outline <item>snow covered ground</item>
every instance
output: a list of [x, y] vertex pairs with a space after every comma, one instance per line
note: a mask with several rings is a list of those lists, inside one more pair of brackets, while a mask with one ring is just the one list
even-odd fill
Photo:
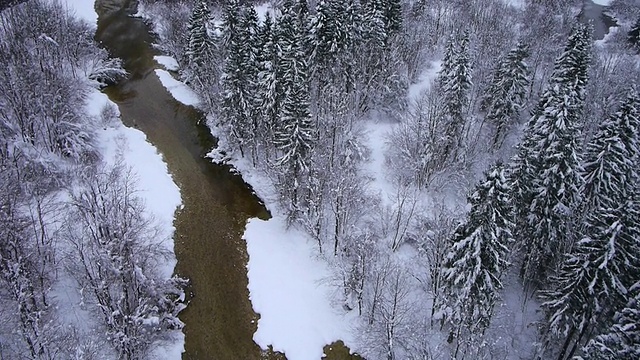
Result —
[[155, 61], [169, 71], [176, 71], [179, 69], [179, 65], [177, 61], [172, 57], [170, 56], [161, 55], [157, 55], [153, 57]]
[[75, 14], [75, 16], [84, 20], [93, 25], [94, 27], [97, 26], [97, 22], [98, 16], [95, 10], [94, 5], [95, 2], [91, 0], [63, 0], [60, 2], [66, 3], [68, 7], [72, 14]]
[[266, 349], [272, 344], [274, 350], [285, 353], [288, 360], [316, 360], [321, 358], [324, 346], [340, 339], [353, 350], [358, 350], [354, 338], [354, 330], [357, 319], [355, 312], [347, 313], [334, 300], [335, 287], [331, 283], [331, 269], [326, 261], [317, 257], [318, 252], [315, 242], [304, 232], [286, 227], [285, 219], [278, 210], [276, 193], [270, 180], [260, 173], [245, 159], [231, 161], [240, 172], [246, 182], [250, 184], [272, 213], [273, 217], [269, 220], [251, 219], [248, 223], [243, 237], [246, 241], [249, 257], [248, 268], [248, 287], [253, 308], [260, 316], [254, 340], [261, 348]]
[[331, 270], [325, 261], [315, 258], [317, 251], [307, 238], [307, 235], [297, 230], [287, 230], [284, 217], [277, 215], [267, 221], [252, 219], [248, 222], [244, 237], [247, 242], [249, 257], [248, 272], [250, 297], [254, 310], [261, 315], [257, 331], [254, 336], [254, 341], [265, 350], [271, 344], [274, 350], [284, 352], [289, 360], [317, 360], [323, 356], [323, 346], [342, 339], [347, 345], [352, 344], [352, 332], [349, 325], [355, 321], [355, 312], [347, 313], [332, 306], [332, 289], [326, 282], [331, 276]]
[[596, 4], [597, 4], [605, 6], [609, 6], [613, 1], [614, 0], [591, 0]]
[[[146, 140], [146, 135], [139, 130], [126, 127], [119, 121], [102, 125], [103, 129], [98, 132], [98, 145], [105, 161], [110, 164], [120, 160], [136, 172], [137, 178], [138, 195], [144, 200], [147, 210], [157, 221], [167, 249], [172, 252], [174, 248], [173, 235], [175, 228], [173, 227], [174, 213], [181, 204], [180, 190], [173, 180], [165, 163], [155, 147]], [[156, 350], [157, 358], [168, 359], [181, 359], [184, 348], [184, 334], [180, 331], [175, 331], [172, 335], [174, 341], [161, 345]], [[89, 0], [63, 0], [68, 4], [70, 10], [80, 18], [96, 26], [98, 17], [94, 7], [94, 2]], [[86, 102], [86, 110], [88, 115], [99, 119], [102, 110], [107, 106], [117, 109], [116, 105], [108, 99], [106, 95], [97, 90], [93, 90], [89, 95]], [[172, 276], [176, 262], [175, 256], [163, 266], [163, 276], [168, 278]], [[73, 311], [79, 324], [85, 315], [79, 308], [75, 309], [75, 303]], [[186, 97], [180, 101], [188, 101], [197, 98], [194, 94], [192, 99]], [[166, 64], [170, 66], [170, 62], [165, 59], [160, 59]], [[75, 295], [68, 294], [70, 299]]]
[[[158, 77], [163, 85], [171, 94], [176, 100], [186, 105], [191, 106], [197, 107], [200, 101], [196, 93], [185, 84], [173, 78], [171, 74], [164, 70], [156, 69], [155, 72]], [[165, 63], [169, 63], [166, 60]]]

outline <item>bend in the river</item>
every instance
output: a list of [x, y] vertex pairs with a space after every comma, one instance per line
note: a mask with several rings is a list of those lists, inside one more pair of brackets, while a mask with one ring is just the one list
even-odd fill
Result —
[[206, 126], [198, 124], [203, 115], [197, 109], [176, 102], [160, 82], [154, 71], [157, 66], [152, 58], [155, 53], [152, 47], [153, 38], [144, 20], [131, 16], [135, 11], [135, 1], [119, 0], [98, 0], [96, 6], [99, 16], [96, 38], [113, 56], [123, 59], [126, 70], [130, 73], [129, 79], [115, 86], [108, 87], [105, 92], [118, 105], [124, 124], [142, 130], [162, 154], [174, 179], [180, 188], [184, 208], [175, 214], [175, 250], [178, 261], [176, 273], [190, 279], [192, 296], [188, 307], [179, 316], [185, 324], [186, 350], [183, 359], [261, 359], [261, 351], [253, 341], [257, 318], [252, 309], [248, 294], [246, 266], [247, 260], [246, 245], [242, 237], [248, 217], [268, 216], [261, 203], [239, 176], [231, 174], [226, 167], [214, 165], [203, 156], [214, 142]]

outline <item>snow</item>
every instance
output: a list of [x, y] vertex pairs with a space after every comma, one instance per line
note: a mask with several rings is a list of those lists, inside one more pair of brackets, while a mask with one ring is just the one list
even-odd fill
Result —
[[526, 4], [525, 0], [503, 0], [506, 4], [518, 9], [524, 9]]
[[[173, 226], [174, 214], [177, 208], [182, 205], [180, 190], [173, 180], [162, 157], [154, 146], [147, 141], [144, 133], [136, 129], [126, 127], [119, 120], [105, 125], [98, 133], [98, 146], [107, 164], [112, 164], [120, 160], [135, 171], [137, 178], [138, 195], [144, 200], [147, 210], [156, 220], [167, 250], [173, 254], [174, 249], [173, 234], [175, 230]], [[155, 357], [166, 359], [181, 359], [184, 348], [184, 334], [180, 331], [174, 331], [170, 333], [171, 339], [158, 345], [154, 352], [162, 355]], [[106, 95], [94, 89], [88, 96], [86, 108], [88, 115], [98, 118], [102, 109], [106, 106], [115, 106]], [[172, 259], [166, 262], [161, 270], [164, 278], [171, 278], [177, 260], [172, 255]], [[68, 298], [79, 297], [79, 294], [67, 294]], [[78, 317], [79, 311], [74, 310], [74, 315]]]
[[[172, 236], [175, 229], [172, 225], [176, 208], [181, 205], [180, 191], [170, 175], [166, 164], [155, 147], [146, 140], [146, 134], [136, 129], [126, 127], [119, 121], [112, 124], [108, 124], [98, 132], [98, 145], [107, 164], [111, 165], [120, 160], [136, 172], [137, 178], [138, 195], [144, 200], [147, 209], [162, 227], [161, 229], [163, 238], [167, 238], [166, 245], [167, 250], [173, 252], [173, 241]], [[87, 111], [89, 115], [94, 116], [98, 115], [104, 106], [115, 106], [106, 95], [96, 90], [89, 95], [87, 102]], [[163, 268], [163, 276], [168, 278], [172, 275], [175, 264], [175, 258]]]
[[437, 76], [441, 68], [441, 60], [436, 60], [431, 62], [421, 74], [418, 82], [409, 86], [408, 91], [408, 101], [417, 101], [424, 92], [429, 89], [431, 85]]
[[265, 350], [271, 344], [274, 350], [284, 352], [289, 360], [316, 360], [322, 358], [324, 346], [338, 340], [342, 340], [348, 345], [353, 341], [349, 324], [355, 319], [355, 312], [347, 313], [335, 309], [331, 304], [332, 287], [328, 283], [331, 271], [327, 263], [314, 257], [317, 251], [307, 238], [306, 234], [294, 229], [287, 230], [285, 220], [277, 214], [270, 220], [251, 219], [248, 223], [244, 236], [246, 240], [249, 257], [248, 272], [250, 297], [254, 310], [260, 314], [257, 331], [254, 335], [254, 341]]
[[389, 200], [394, 192], [394, 185], [384, 176], [385, 172], [385, 153], [387, 149], [388, 137], [398, 123], [394, 123], [381, 121], [368, 121], [365, 125], [365, 132], [367, 133], [366, 144], [371, 151], [369, 160], [365, 165], [365, 171], [373, 178], [369, 186], [372, 191], [379, 194], [383, 200]]
[[592, 0], [593, 2], [593, 3], [604, 6], [608, 6], [614, 1], [612, 0]]
[[153, 57], [155, 58], [154, 59], [159, 65], [163, 66], [166, 70], [171, 71], [178, 71], [179, 67], [177, 60], [170, 56], [161, 55], [157, 55]]
[[171, 94], [176, 100], [186, 105], [191, 106], [197, 106], [200, 102], [197, 94], [185, 84], [173, 78], [171, 74], [164, 70], [156, 69], [155, 72], [163, 85]]
[[274, 10], [271, 5], [271, 4], [267, 2], [256, 6], [254, 7], [257, 13], [259, 21], [263, 22], [267, 16], [275, 17], [274, 16]]
[[95, 10], [94, 1], [90, 0], [62, 0], [62, 3], [66, 3], [69, 10], [79, 18], [80, 18], [97, 27], [97, 22], [98, 16]]

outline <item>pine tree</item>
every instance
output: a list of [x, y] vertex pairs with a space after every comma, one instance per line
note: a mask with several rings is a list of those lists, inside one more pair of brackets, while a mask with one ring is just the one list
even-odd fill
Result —
[[400, 0], [383, 0], [385, 10], [386, 26], [387, 34], [391, 35], [400, 32], [402, 29], [403, 22], [402, 5]]
[[252, 7], [244, 7], [236, 0], [228, 2], [224, 8], [223, 17], [223, 40], [226, 56], [223, 73], [221, 78], [222, 92], [222, 109], [221, 107], [223, 125], [230, 135], [232, 142], [238, 149], [243, 157], [248, 146], [255, 145], [256, 119], [256, 82], [259, 69], [256, 46], [258, 42], [257, 35], [257, 15]]
[[629, 290], [631, 295], [625, 307], [620, 310], [613, 318], [614, 323], [609, 329], [588, 343], [584, 350], [584, 354], [580, 359], [589, 360], [634, 360], [640, 358], [640, 281]]
[[403, 22], [402, 6], [400, 0], [369, 0], [364, 3], [365, 12], [370, 15], [374, 14], [381, 21], [386, 38], [401, 31]]
[[466, 125], [465, 112], [469, 105], [469, 92], [471, 88], [471, 69], [469, 55], [469, 34], [465, 31], [463, 35], [457, 40], [455, 44], [448, 44], [443, 61], [442, 69], [438, 76], [439, 91], [442, 97], [443, 108], [442, 113], [444, 125], [444, 130], [443, 158], [452, 157], [453, 160], [457, 159], [459, 149], [462, 145], [463, 130]]
[[490, 122], [495, 125], [495, 133], [492, 142], [492, 146], [495, 150], [501, 147], [507, 132], [513, 123], [517, 121], [520, 109], [524, 104], [527, 88], [530, 82], [528, 65], [523, 60], [529, 56], [528, 47], [522, 43], [518, 43], [499, 63], [497, 67], [492, 81], [487, 90], [481, 102], [481, 108], [487, 112], [486, 119]]
[[329, 86], [335, 89], [345, 88], [349, 90], [353, 87], [352, 74], [353, 65], [352, 52], [356, 38], [354, 37], [360, 32], [356, 30], [356, 25], [352, 22], [350, 2], [346, 1], [327, 1], [321, 0], [316, 7], [316, 14], [311, 20], [309, 27], [308, 41], [309, 47], [309, 62], [313, 77], [320, 82], [319, 88]]
[[[282, 91], [281, 81], [282, 81], [279, 71], [279, 60], [280, 56], [278, 48], [278, 38], [276, 27], [272, 22], [271, 17], [267, 17], [261, 27], [259, 37], [262, 50], [259, 57], [260, 69], [258, 75], [258, 95], [257, 99], [260, 109], [262, 109], [260, 116], [262, 117], [261, 128], [258, 135], [262, 136], [262, 140], [268, 143], [273, 142], [275, 129], [279, 126], [280, 105], [284, 95]], [[269, 145], [265, 150], [269, 151]]]
[[489, 325], [496, 301], [499, 297], [498, 293], [502, 286], [500, 279], [508, 264], [509, 246], [512, 242], [512, 218], [508, 184], [503, 166], [498, 164], [488, 172], [485, 179], [477, 185], [473, 194], [468, 198], [471, 208], [466, 221], [457, 228], [453, 236], [452, 247], [445, 259], [443, 270], [444, 282], [448, 296], [452, 323], [466, 328], [475, 333], [482, 333]]
[[638, 175], [637, 170], [640, 144], [637, 133], [640, 129], [640, 97], [636, 89], [632, 87], [627, 97], [620, 106], [619, 110], [601, 124], [599, 130], [587, 147], [585, 161], [583, 177], [585, 181], [582, 191], [583, 199], [582, 212], [587, 213], [602, 208], [610, 207], [630, 198], [638, 181]]
[[560, 270], [558, 276], [552, 278], [552, 290], [542, 292], [543, 303], [542, 307], [547, 311], [550, 335], [565, 337], [564, 344], [561, 349], [559, 359], [565, 359], [565, 354], [574, 338], [575, 342], [567, 357], [570, 358], [577, 347], [584, 339], [585, 334], [591, 333], [592, 327], [602, 326], [615, 310], [624, 303], [630, 282], [640, 270], [637, 253], [640, 253], [640, 245], [637, 240], [640, 235], [637, 224], [639, 205], [637, 198], [626, 201], [616, 208], [600, 208], [588, 217], [587, 236], [575, 244], [573, 250]]
[[628, 38], [627, 36], [628, 41], [632, 48], [637, 49], [635, 50], [640, 51], [640, 17], [639, 17], [628, 33]]
[[563, 358], [573, 338], [577, 335], [570, 357], [586, 334], [592, 333], [592, 327], [605, 325], [608, 318], [626, 302], [627, 289], [636, 281], [634, 274], [640, 272], [640, 264], [636, 254], [640, 253], [640, 234], [637, 223], [640, 204], [637, 199], [637, 175], [638, 143], [637, 138], [639, 97], [633, 89], [619, 110], [603, 123], [592, 141], [588, 144], [585, 157], [587, 162], [585, 176], [586, 182], [581, 191], [586, 200], [583, 210], [586, 214], [583, 229], [584, 238], [576, 243], [557, 276], [552, 279], [552, 289], [542, 293], [544, 301], [543, 305], [549, 316], [549, 328], [551, 335], [566, 337], [559, 357]]
[[207, 26], [211, 17], [211, 13], [207, 5], [207, 0], [199, 0], [196, 4], [191, 15], [187, 26], [188, 32], [188, 40], [186, 52], [189, 64], [196, 72], [209, 61], [212, 61], [215, 50], [215, 42], [209, 34]]
[[576, 206], [582, 181], [580, 174], [581, 170], [577, 152], [580, 120], [584, 99], [584, 91], [589, 59], [589, 33], [583, 25], [577, 25], [572, 32], [564, 52], [557, 58], [549, 86], [543, 94], [530, 119], [525, 130], [524, 138], [514, 162], [511, 177], [513, 184], [517, 227], [522, 230], [520, 239], [524, 253], [521, 275], [528, 287], [537, 288], [557, 265], [563, 251], [571, 245], [572, 223], [573, 212]]
[[296, 26], [295, 15], [290, 12], [284, 12], [279, 21], [280, 32], [279, 39], [281, 54], [279, 65], [279, 70], [282, 75], [282, 85], [284, 97], [282, 98], [279, 126], [276, 130], [274, 142], [277, 147], [282, 153], [275, 164], [285, 169], [290, 195], [292, 217], [298, 211], [299, 191], [304, 174], [308, 171], [309, 154], [315, 139], [315, 131], [309, 110], [309, 78], [305, 52], [303, 44], [304, 35], [303, 30]]

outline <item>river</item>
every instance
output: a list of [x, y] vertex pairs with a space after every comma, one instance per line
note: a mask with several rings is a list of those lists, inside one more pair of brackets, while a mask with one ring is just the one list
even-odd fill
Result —
[[602, 5], [597, 4], [590, 0], [585, 0], [579, 16], [580, 20], [587, 23], [591, 23], [593, 27], [593, 36], [594, 40], [600, 40], [604, 38], [606, 34], [608, 34], [610, 28], [617, 26], [616, 21], [610, 16], [606, 12], [607, 7]]
[[180, 187], [184, 208], [178, 212], [175, 221], [175, 250], [178, 261], [176, 273], [189, 279], [191, 283], [188, 293], [189, 306], [179, 316], [185, 324], [186, 352], [182, 359], [261, 359], [261, 349], [251, 340], [256, 328], [257, 318], [252, 309], [247, 288], [246, 264], [247, 260], [246, 245], [242, 238], [246, 221], [250, 217], [268, 217], [265, 208], [240, 177], [229, 172], [227, 167], [212, 164], [203, 156], [215, 143], [205, 125], [198, 125], [203, 113], [175, 101], [162, 85], [153, 70], [157, 67], [153, 59], [155, 52], [151, 46], [153, 40], [148, 27], [142, 19], [130, 16], [135, 10], [135, 1], [97, 0], [99, 18], [96, 38], [114, 56], [122, 58], [130, 77], [116, 86], [108, 87], [105, 92], [119, 107], [125, 125], [138, 128], [146, 134], [148, 139], [161, 152], [176, 183]]

